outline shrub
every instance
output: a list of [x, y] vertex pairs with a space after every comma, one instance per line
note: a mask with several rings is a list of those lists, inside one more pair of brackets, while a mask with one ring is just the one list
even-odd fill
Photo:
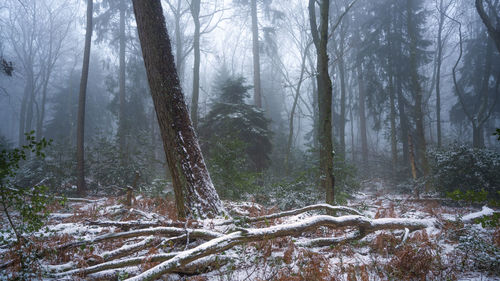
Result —
[[451, 192], [457, 190], [465, 193], [469, 190], [478, 192], [484, 189], [490, 198], [495, 198], [500, 199], [496, 191], [500, 185], [500, 154], [487, 149], [480, 149], [470, 148], [460, 145], [454, 145], [446, 149], [430, 151], [431, 177], [431, 182], [438, 191], [442, 193]]

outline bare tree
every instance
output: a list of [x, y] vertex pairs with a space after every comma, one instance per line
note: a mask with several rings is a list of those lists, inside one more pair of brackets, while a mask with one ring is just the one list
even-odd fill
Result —
[[173, 183], [178, 213], [181, 218], [187, 215], [194, 217], [213, 217], [223, 212], [223, 207], [210, 178], [203, 159], [196, 135], [192, 126], [184, 99], [172, 54], [170, 42], [160, 1], [152, 1], [134, 0], [133, 4], [147, 75], [163, 141], [164, 148]]
[[318, 132], [320, 151], [320, 173], [319, 177], [321, 185], [324, 189], [326, 193], [326, 202], [330, 204], [334, 204], [334, 194], [335, 180], [333, 172], [333, 154], [332, 131], [332, 83], [328, 71], [328, 56], [327, 52], [328, 34], [329, 0], [322, 0], [320, 3], [320, 22], [319, 31], [316, 21], [316, 9], [314, 0], [309, 0], [308, 11], [309, 9], [311, 32], [317, 55], [317, 73], [318, 95], [319, 117], [319, 134]]

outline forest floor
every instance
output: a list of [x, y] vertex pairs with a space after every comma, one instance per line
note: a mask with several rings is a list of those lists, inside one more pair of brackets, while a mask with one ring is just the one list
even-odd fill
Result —
[[[198, 260], [171, 273], [163, 276], [161, 280], [378, 280], [500, 280], [500, 228], [485, 227], [474, 222], [473, 218], [494, 211], [486, 207], [465, 207], [446, 200], [436, 199], [417, 199], [387, 191], [383, 182], [374, 180], [364, 184], [365, 188], [350, 199], [347, 205], [361, 211], [367, 218], [405, 218], [430, 220], [438, 222], [427, 228], [408, 233], [404, 230], [378, 230], [358, 240], [351, 240], [324, 247], [301, 247], [301, 242], [317, 237], [346, 237], [353, 233], [353, 227], [332, 228], [321, 226], [312, 231], [306, 231], [295, 237], [288, 236], [245, 243]], [[249, 226], [242, 220], [229, 225], [220, 224], [225, 220], [176, 221], [174, 202], [164, 199], [154, 199], [138, 196], [130, 209], [124, 206], [124, 198], [110, 198], [88, 202], [68, 202], [65, 206], [52, 208], [47, 225], [32, 239], [31, 251], [44, 254], [36, 256], [31, 255], [33, 269], [42, 280], [124, 280], [153, 267], [159, 263], [172, 257], [171, 253], [175, 253], [198, 246], [215, 233], [230, 233], [232, 228]], [[225, 202], [227, 209], [249, 217], [266, 215], [281, 211], [276, 208], [267, 208], [252, 202]], [[261, 221], [252, 224], [252, 228], [263, 228], [275, 225], [286, 225], [311, 217], [311, 212], [280, 218]], [[5, 247], [0, 249], [0, 265], [20, 257], [18, 249]], [[14, 264], [6, 269], [0, 270], [0, 280], [11, 278], [13, 273], [20, 270], [19, 265]], [[112, 263], [116, 266], [103, 267], [95, 272], [81, 270]], [[194, 232], [176, 233], [180, 229], [200, 229], [199, 235]], [[130, 235], [111, 237], [113, 233], [131, 233]], [[3, 233], [5, 240], [14, 239]], [[8, 226], [3, 217], [3, 228]]]

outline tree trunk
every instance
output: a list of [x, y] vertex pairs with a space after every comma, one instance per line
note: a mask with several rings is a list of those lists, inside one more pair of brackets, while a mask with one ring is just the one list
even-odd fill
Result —
[[176, 56], [176, 62], [177, 70], [180, 80], [181, 83], [185, 82], [184, 81], [184, 66], [183, 43], [183, 34], [181, 33], [180, 22], [182, 15], [181, 6], [182, 0], [177, 0], [177, 8], [174, 12], [174, 9], [172, 10], [174, 14], [175, 20], [175, 34]]
[[320, 173], [319, 178], [321, 185], [325, 190], [326, 194], [326, 201], [329, 205], [334, 203], [334, 192], [335, 180], [333, 172], [333, 155], [332, 132], [332, 83], [328, 71], [328, 56], [327, 52], [328, 32], [329, 0], [322, 0], [320, 6], [320, 26], [319, 35], [316, 22], [315, 7], [315, 0], [310, 0], [308, 5], [311, 29], [313, 37], [313, 41], [317, 51], [317, 70], [318, 96], [319, 118], [319, 127], [320, 165]]
[[29, 82], [26, 82], [26, 85], [25, 85], [23, 97], [21, 102], [20, 117], [19, 129], [18, 140], [19, 146], [20, 146], [24, 145], [25, 141], [26, 125], [26, 114], [28, 102], [28, 99], [30, 95], [31, 90], [31, 86]]
[[85, 114], [86, 93], [88, 77], [91, 43], [93, 27], [92, 21], [93, 13], [93, 0], [87, 0], [86, 25], [86, 29], [84, 53], [83, 64], [80, 85], [78, 105], [77, 135], [77, 192], [80, 196], [84, 196], [86, 192], [85, 174], [84, 167], [84, 136]]
[[122, 161], [125, 160], [126, 152], [126, 135], [125, 106], [126, 98], [125, 81], [126, 77], [125, 68], [125, 49], [126, 45], [125, 38], [125, 0], [120, 0], [120, 16], [119, 53], [119, 117], [118, 136], [120, 152], [122, 153]]
[[253, 63], [253, 70], [254, 78], [253, 76], [254, 84], [254, 103], [257, 108], [262, 108], [261, 86], [260, 71], [260, 63], [259, 40], [258, 29], [257, 6], [257, 0], [250, 0], [251, 8], [252, 30], [252, 41]]
[[439, 5], [441, 11], [444, 12], [440, 13], [438, 30], [437, 46], [438, 50], [436, 61], [437, 59], [436, 80], [436, 117], [437, 127], [436, 125], [437, 131], [437, 144], [438, 148], [442, 146], [441, 127], [441, 102], [440, 89], [442, 57], [443, 48], [442, 37], [442, 32], [444, 24], [445, 16], [444, 11], [443, 0], [440, 0]]
[[200, 80], [200, 21], [199, 17], [200, 11], [200, 0], [193, 0], [191, 3], [191, 12], [195, 26], [193, 42], [194, 59], [193, 74], [193, 87], [192, 92], [191, 115], [191, 119], [193, 123], [193, 126], [196, 130], [198, 122], [198, 107]]
[[300, 94], [301, 86], [304, 79], [304, 76], [306, 64], [306, 57], [309, 49], [310, 43], [306, 47], [302, 56], [301, 65], [301, 70], [299, 78], [298, 83], [295, 89], [295, 95], [290, 114], [289, 125], [289, 133], [286, 150], [285, 161], [285, 171], [288, 176], [289, 170], [289, 160], [291, 152], [292, 145], [294, 132], [294, 118]]
[[422, 102], [423, 94], [419, 79], [417, 60], [417, 34], [418, 30], [413, 21], [414, 16], [413, 11], [411, 8], [411, 0], [407, 0], [407, 26], [409, 38], [410, 52], [410, 59], [409, 63], [410, 71], [411, 86], [415, 101], [415, 105], [414, 109], [417, 140], [417, 153], [422, 169], [424, 177], [428, 174], [428, 164], [426, 154], [426, 145], [424, 123], [424, 117], [422, 107], [423, 106]]
[[397, 150], [396, 127], [396, 113], [395, 102], [394, 83], [393, 81], [394, 79], [392, 72], [389, 78], [389, 87], [390, 109], [390, 126], [391, 134], [390, 132], [391, 144], [391, 149], [392, 169], [392, 173], [393, 177], [396, 176], [397, 158], [397, 154], [398, 154]]
[[340, 99], [340, 115], [339, 126], [340, 130], [339, 133], [340, 147], [339, 151], [341, 156], [345, 158], [345, 135], [346, 113], [346, 87], [345, 68], [344, 51], [345, 45], [344, 47], [345, 41], [345, 28], [346, 21], [344, 21], [341, 26], [340, 35], [340, 46], [338, 56], [338, 64], [341, 94]]
[[191, 123], [177, 73], [160, 1], [153, 1], [133, 0], [134, 11], [149, 83], [163, 141], [164, 148], [173, 183], [179, 217], [185, 217], [186, 213], [193, 217], [213, 217], [223, 212], [223, 207], [213, 185], [203, 159], [196, 135]]
[[[494, 41], [498, 51], [500, 52], [500, 25], [497, 21], [497, 26], [495, 27], [491, 19], [493, 17], [489, 17], [484, 9], [483, 2], [485, 1], [481, 0], [475, 0], [475, 3], [476, 9], [483, 22], [487, 28], [487, 31], [490, 36]], [[497, 12], [493, 10], [493, 7], [490, 7], [493, 13]], [[498, 15], [493, 15], [496, 16], [498, 21]]]
[[361, 139], [362, 161], [365, 166], [368, 162], [368, 148], [367, 133], [366, 124], [365, 101], [366, 99], [365, 86], [363, 78], [362, 62], [360, 60], [357, 67], [358, 78], [359, 98], [359, 112], [360, 128], [359, 126]]

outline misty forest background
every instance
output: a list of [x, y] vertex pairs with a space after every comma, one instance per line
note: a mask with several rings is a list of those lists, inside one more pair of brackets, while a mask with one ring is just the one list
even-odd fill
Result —
[[[353, 2], [338, 0], [330, 2], [327, 52], [329, 76], [333, 84], [331, 117], [334, 154], [335, 201], [342, 204], [365, 180], [377, 178], [404, 193], [417, 195], [423, 192], [482, 191], [497, 198], [500, 184], [500, 143], [493, 134], [500, 125], [500, 55], [498, 47], [476, 9], [474, 0], [432, 0], [420, 1], [360, 0]], [[325, 191], [320, 185], [320, 109], [326, 99], [318, 98], [317, 56], [310, 25], [307, 1], [226, 1], [220, 0], [206, 1], [162, 0], [175, 60], [175, 64], [190, 113], [214, 185], [221, 199], [247, 200], [288, 209], [325, 200]], [[29, 1], [5, 0], [0, 4], [0, 49], [2, 68], [0, 79], [0, 133], [2, 148], [15, 148], [27, 143], [25, 134], [31, 132], [35, 140], [54, 140], [45, 150], [45, 157], [27, 157], [15, 177], [16, 185], [25, 187], [43, 184], [51, 193], [72, 196], [77, 192], [77, 169], [76, 152], [78, 103], [85, 32], [85, 5], [84, 1], [62, 0]], [[94, 2], [92, 42], [85, 113], [85, 190], [88, 196], [115, 195], [129, 185], [137, 192], [157, 196], [173, 193], [156, 115], [151, 97], [131, 1], [100, 0]], [[500, 0], [484, 2], [485, 12], [495, 27], [499, 22]]]

